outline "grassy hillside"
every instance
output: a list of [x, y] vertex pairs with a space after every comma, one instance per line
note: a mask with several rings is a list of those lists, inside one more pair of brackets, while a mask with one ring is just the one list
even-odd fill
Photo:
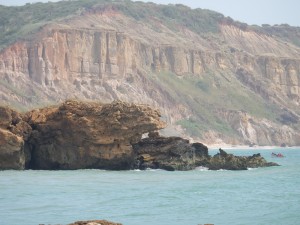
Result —
[[87, 0], [89, 1], [79, 1], [69, 2], [65, 1], [54, 3], [50, 2], [46, 3], [39, 3], [31, 4], [29, 3], [24, 6], [12, 7], [0, 6], [0, 49], [16, 41], [17, 39], [29, 37], [41, 27], [46, 24], [54, 21], [68, 17], [74, 15], [79, 14], [85, 9], [93, 6], [97, 1]]
[[266, 24], [261, 27], [258, 27], [256, 28], [257, 30], [269, 35], [273, 35], [278, 37], [282, 39], [287, 42], [290, 42], [300, 47], [300, 27], [293, 27], [286, 24], [284, 24], [272, 26]]
[[36, 3], [32, 4], [28, 3], [24, 6], [4, 6], [0, 5], [0, 50], [19, 39], [30, 39], [37, 30], [46, 24], [72, 17], [89, 11], [102, 10], [107, 7], [118, 10], [131, 17], [139, 21], [150, 22], [149, 20], [154, 18], [175, 31], [180, 26], [185, 27], [199, 34], [210, 32], [215, 33], [219, 31], [219, 23], [231, 24], [244, 30], [250, 29], [267, 34], [276, 36], [284, 40], [289, 41], [299, 46], [300, 29], [286, 25], [280, 25], [274, 26], [264, 25], [263, 27], [255, 26], [249, 26], [245, 23], [241, 23], [214, 11], [202, 9], [192, 9], [186, 6], [180, 4], [172, 5], [160, 5], [152, 3], [136, 2], [132, 2], [129, 0], [71, 0], [67, 1], [42, 3]]
[[77, 1], [68, 1], [41, 3], [27, 4], [23, 6], [14, 7], [0, 6], [0, 50], [19, 39], [24, 39], [29, 38], [40, 28], [46, 24], [79, 15], [87, 11], [102, 10], [107, 7], [109, 7], [122, 12], [126, 15], [132, 17], [137, 20], [147, 20], [154, 17], [167, 26], [174, 29], [179, 26], [184, 26], [198, 33], [209, 32], [218, 32], [218, 22], [225, 17], [221, 14], [208, 10], [197, 9], [193, 10], [188, 7], [181, 5], [158, 5], [153, 3], [133, 2], [129, 0], [114, 0], [79, 0]]
[[238, 133], [217, 114], [223, 109], [229, 110], [245, 111], [257, 118], [266, 118], [272, 121], [276, 121], [277, 116], [280, 109], [273, 105], [272, 105], [262, 98], [254, 94], [248, 89], [242, 86], [236, 79], [231, 79], [229, 82], [225, 77], [229, 78], [233, 74], [225, 74], [215, 71], [210, 71], [201, 78], [192, 75], [183, 77], [179, 77], [169, 72], [161, 73], [153, 78], [159, 86], [171, 95], [172, 99], [180, 104], [184, 103], [192, 112], [194, 116], [180, 121], [177, 123], [185, 128], [190, 135], [196, 137], [200, 137], [205, 131], [214, 130], [233, 137]]

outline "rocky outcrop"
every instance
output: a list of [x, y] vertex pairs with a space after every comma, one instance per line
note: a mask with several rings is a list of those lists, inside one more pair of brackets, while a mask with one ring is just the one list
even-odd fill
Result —
[[219, 149], [219, 153], [215, 155], [211, 158], [209, 162], [206, 166], [211, 170], [218, 170], [222, 169], [231, 170], [246, 170], [249, 168], [265, 167], [274, 166], [278, 166], [278, 164], [272, 162], [268, 162], [258, 153], [259, 154], [254, 154], [251, 156], [234, 156], [233, 154], [229, 154], [224, 151], [225, 150]]
[[161, 137], [157, 135], [150, 135], [150, 137], [143, 139], [138, 143], [133, 146], [137, 156], [136, 161], [136, 168], [141, 169], [151, 168], [154, 169], [162, 169], [171, 171], [178, 170], [190, 170], [199, 167], [205, 167], [211, 170], [218, 170], [222, 169], [231, 170], [246, 170], [250, 168], [264, 167], [275, 166], [279, 164], [267, 162], [260, 154], [255, 154], [251, 156], [243, 157], [245, 156], [235, 156], [232, 154], [227, 154], [224, 150], [220, 149], [218, 154], [211, 156], [208, 154], [208, 150], [206, 146], [200, 143], [189, 143], [188, 140], [177, 137]]
[[[177, 137], [160, 137], [157, 130], [164, 128], [166, 124], [160, 120], [160, 113], [145, 105], [131, 104], [119, 101], [108, 104], [103, 104], [92, 102], [81, 102], [73, 100], [69, 100], [58, 106], [47, 107], [20, 114], [8, 108], [0, 107], [0, 169], [40, 169], [55, 170], [78, 169], [98, 169], [123, 170], [136, 168], [141, 169], [149, 168], [171, 170], [190, 170], [200, 166], [204, 166], [210, 169], [231, 169], [238, 170], [250, 167], [259, 167], [276, 165], [267, 163], [259, 154], [251, 157], [238, 157], [221, 152], [213, 157], [209, 156], [207, 147], [200, 143], [190, 144], [188, 140]], [[144, 133], [148, 133], [148, 138], [141, 139]]]
[[0, 107], [0, 169], [24, 169], [26, 165], [26, 161], [28, 153], [25, 142], [27, 141], [31, 133], [31, 127], [27, 123], [22, 120], [20, 116], [17, 112], [6, 107]]
[[123, 225], [120, 223], [116, 223], [104, 220], [91, 220], [89, 221], [78, 221], [74, 223], [68, 224], [71, 225]]
[[30, 167], [34, 169], [78, 169], [91, 168], [119, 170], [131, 168], [134, 162], [134, 158], [131, 144], [138, 142], [141, 138], [142, 134], [163, 128], [166, 124], [161, 121], [159, 112], [147, 106], [141, 105], [130, 104], [118, 101], [113, 102], [112, 104], [86, 103], [75, 101], [67, 101], [57, 107], [52, 107], [35, 110], [25, 114], [24, 118], [33, 128], [32, 134], [29, 143], [31, 150], [31, 158]]
[[195, 168], [199, 164], [207, 164], [208, 152], [208, 148], [205, 146], [199, 143], [190, 144], [188, 140], [177, 137], [169, 137], [151, 136], [151, 134], [149, 138], [145, 138], [133, 146], [135, 152], [137, 156], [136, 168], [141, 169], [151, 168], [154, 169], [163, 169], [172, 171], [175, 170], [190, 170]]

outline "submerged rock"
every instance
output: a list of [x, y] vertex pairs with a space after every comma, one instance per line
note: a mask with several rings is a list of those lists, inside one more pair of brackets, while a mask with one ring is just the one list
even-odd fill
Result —
[[92, 220], [90, 221], [78, 221], [74, 223], [68, 225], [123, 225], [120, 223], [116, 223], [104, 220]]

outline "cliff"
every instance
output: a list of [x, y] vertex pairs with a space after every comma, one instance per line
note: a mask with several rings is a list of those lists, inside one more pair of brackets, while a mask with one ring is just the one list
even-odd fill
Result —
[[[218, 140], [223, 143], [242, 144], [279, 145], [283, 143], [290, 145], [300, 145], [299, 111], [300, 93], [300, 69], [299, 65], [300, 48], [278, 36], [248, 28], [244, 29], [233, 23], [228, 23], [222, 16], [211, 14], [209, 18], [215, 16], [213, 31], [192, 27], [187, 22], [184, 26], [178, 17], [170, 24], [161, 19], [161, 14], [148, 17], [132, 16], [125, 12], [122, 3], [95, 6], [78, 14], [46, 24], [29, 40], [19, 41], [3, 49], [0, 55], [0, 96], [1, 102], [24, 110], [59, 102], [69, 98], [110, 102], [116, 99], [138, 103], [146, 103], [160, 109], [170, 127], [169, 133], [181, 134], [209, 144]], [[183, 13], [188, 12], [201, 18], [207, 16], [204, 11], [191, 10], [183, 6], [158, 6], [154, 4], [130, 3], [127, 8], [134, 11], [137, 6], [145, 7], [149, 10], [155, 10], [171, 20], [171, 16], [166, 11]]]

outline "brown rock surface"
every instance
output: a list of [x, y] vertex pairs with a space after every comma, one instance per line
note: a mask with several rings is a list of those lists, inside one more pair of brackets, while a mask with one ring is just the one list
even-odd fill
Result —
[[87, 168], [110, 169], [130, 169], [134, 162], [134, 158], [131, 144], [138, 142], [144, 133], [160, 129], [165, 127], [165, 123], [161, 121], [159, 112], [144, 105], [129, 104], [120, 101], [116, 101], [111, 104], [104, 104], [73, 101], [67, 101], [59, 106], [40, 109], [29, 112], [24, 117], [33, 128], [33, 131], [29, 143], [31, 147], [31, 167], [35, 169], [82, 169]]
[[188, 140], [177, 137], [163, 137], [157, 136], [155, 137], [151, 136], [151, 137], [142, 139], [142, 140], [133, 146], [135, 152], [137, 156], [136, 167], [139, 169], [144, 169], [148, 168], [157, 169], [163, 169], [172, 171], [175, 170], [189, 170], [193, 169], [200, 163], [205, 164], [207, 160], [208, 155], [208, 151], [207, 147], [199, 143], [190, 144]]
[[21, 137], [1, 128], [0, 129], [0, 170], [3, 169], [16, 169], [16, 170], [25, 168], [25, 160], [24, 145], [24, 141]]

